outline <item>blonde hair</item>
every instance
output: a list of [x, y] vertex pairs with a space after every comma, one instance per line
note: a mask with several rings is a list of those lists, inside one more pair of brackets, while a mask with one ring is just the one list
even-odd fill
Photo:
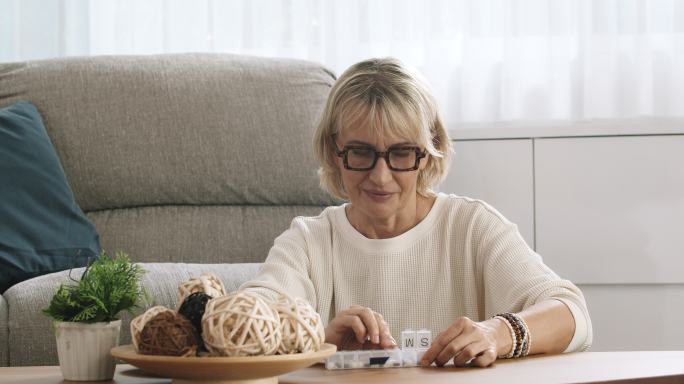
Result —
[[424, 82], [417, 73], [412, 72], [395, 58], [376, 58], [363, 61], [351, 66], [340, 77], [332, 88], [314, 136], [314, 153], [321, 165], [318, 171], [322, 188], [335, 197], [342, 199], [348, 199], [336, 161], [336, 145], [332, 136], [341, 132], [347, 127], [365, 123], [373, 136], [391, 135], [411, 140], [428, 151], [428, 156], [421, 161], [427, 161], [425, 168], [419, 171], [417, 186], [418, 193], [426, 197], [433, 187], [442, 181], [447, 174], [451, 155], [451, 147], [450, 140], [441, 118], [435, 101]]

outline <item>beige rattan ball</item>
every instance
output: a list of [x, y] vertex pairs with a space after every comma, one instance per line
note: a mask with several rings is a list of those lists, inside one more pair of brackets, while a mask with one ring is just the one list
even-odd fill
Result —
[[277, 311], [272, 308], [262, 299], [255, 294], [242, 291], [225, 296], [211, 299], [207, 304], [202, 321], [202, 336], [206, 347], [213, 355], [226, 356], [239, 356], [270, 355], [276, 352], [281, 342], [280, 321]]
[[130, 324], [130, 330], [133, 344], [137, 352], [140, 352], [139, 346], [140, 342], [140, 336], [143, 329], [145, 325], [150, 319], [163, 312], [173, 312], [172, 310], [163, 306], [155, 306], [148, 309], [147, 311], [133, 319]]
[[214, 273], [207, 272], [197, 277], [193, 278], [188, 281], [183, 283], [178, 286], [179, 296], [178, 306], [191, 294], [197, 292], [203, 292], [214, 298], [226, 295], [226, 291], [222, 282]]
[[282, 339], [277, 352], [281, 354], [297, 353], [302, 352], [317, 351], [325, 340], [325, 333], [321, 317], [307, 301], [301, 298], [292, 298], [286, 295], [281, 295], [278, 301], [273, 304], [273, 308], [277, 311], [280, 318], [280, 327]]

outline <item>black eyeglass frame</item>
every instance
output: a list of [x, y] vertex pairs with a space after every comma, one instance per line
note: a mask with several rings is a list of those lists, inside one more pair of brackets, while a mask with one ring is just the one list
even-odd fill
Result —
[[[333, 143], [335, 147], [335, 152], [338, 157], [342, 157], [345, 169], [355, 171], [368, 171], [373, 169], [376, 165], [379, 158], [382, 157], [385, 161], [389, 169], [396, 172], [405, 172], [414, 171], [418, 169], [420, 165], [420, 160], [427, 156], [427, 151], [415, 146], [403, 146], [391, 147], [384, 151], [377, 151], [372, 146], [360, 145], [353, 145], [345, 146], [342, 150], [338, 149], [333, 134]], [[395, 150], [410, 150], [415, 151], [416, 155], [415, 163], [413, 167], [405, 169], [397, 168], [393, 167], [389, 159], [390, 153]], [[351, 167], [348, 163], [348, 151], [355, 149], [372, 150], [374, 154], [374, 159], [370, 166], [365, 168], [359, 168]]]

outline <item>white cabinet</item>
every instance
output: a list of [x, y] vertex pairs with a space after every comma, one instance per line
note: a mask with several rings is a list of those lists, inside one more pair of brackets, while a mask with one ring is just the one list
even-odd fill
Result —
[[579, 285], [585, 296], [592, 320], [594, 337], [591, 351], [644, 350], [684, 350], [684, 328], [681, 324], [684, 313], [684, 285], [659, 284], [661, 285]]
[[561, 276], [575, 282], [584, 293], [592, 319], [594, 334], [593, 351], [628, 350], [680, 350], [684, 348], [684, 328], [681, 324], [684, 313], [684, 135], [666, 135], [566, 137], [520, 139], [468, 140], [454, 142], [455, 155], [450, 173], [440, 190], [481, 199], [489, 203], [518, 225], [523, 236], [543, 258], [544, 262]]
[[536, 248], [550, 267], [562, 276], [580, 284], [684, 283], [684, 136], [664, 136], [535, 139]]
[[499, 140], [457, 141], [453, 142], [454, 156], [449, 174], [439, 189], [444, 192], [480, 199], [490, 204], [500, 212], [509, 220], [517, 224], [520, 232], [530, 247], [534, 247], [533, 178], [533, 168], [532, 139], [523, 139], [521, 140]]

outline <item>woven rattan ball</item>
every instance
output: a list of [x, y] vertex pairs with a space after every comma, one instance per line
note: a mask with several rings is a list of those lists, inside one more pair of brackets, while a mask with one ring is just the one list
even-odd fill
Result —
[[140, 340], [140, 335], [146, 323], [152, 318], [160, 313], [165, 312], [173, 312], [172, 310], [163, 306], [155, 306], [148, 309], [147, 311], [133, 319], [130, 324], [130, 330], [132, 338], [132, 341], [136, 351], [140, 352], [139, 346]]
[[163, 311], [150, 319], [146, 322], [140, 335], [139, 347], [140, 353], [150, 355], [183, 356], [195, 356], [199, 345], [199, 339], [196, 331], [188, 319], [177, 313], [172, 311]]
[[270, 355], [276, 352], [281, 341], [280, 322], [277, 311], [272, 308], [262, 299], [254, 294], [244, 291], [239, 291], [229, 295], [211, 299], [207, 304], [202, 321], [202, 336], [206, 347], [213, 355], [226, 356], [241, 356]]
[[198, 333], [201, 334], [202, 330], [201, 322], [207, 303], [212, 297], [202, 292], [196, 292], [189, 295], [181, 304], [177, 312], [187, 318], [193, 325]]
[[280, 318], [280, 326], [282, 339], [277, 352], [280, 354], [284, 354], [315, 351], [319, 350], [321, 345], [325, 339], [325, 333], [321, 317], [307, 301], [301, 298], [291, 298], [285, 295], [281, 295], [278, 301], [273, 304], [273, 308], [277, 311]]
[[181, 284], [178, 286], [179, 296], [178, 306], [180, 306], [189, 295], [196, 292], [202, 292], [214, 298], [226, 295], [226, 291], [222, 282], [214, 273], [206, 272], [201, 275]]

